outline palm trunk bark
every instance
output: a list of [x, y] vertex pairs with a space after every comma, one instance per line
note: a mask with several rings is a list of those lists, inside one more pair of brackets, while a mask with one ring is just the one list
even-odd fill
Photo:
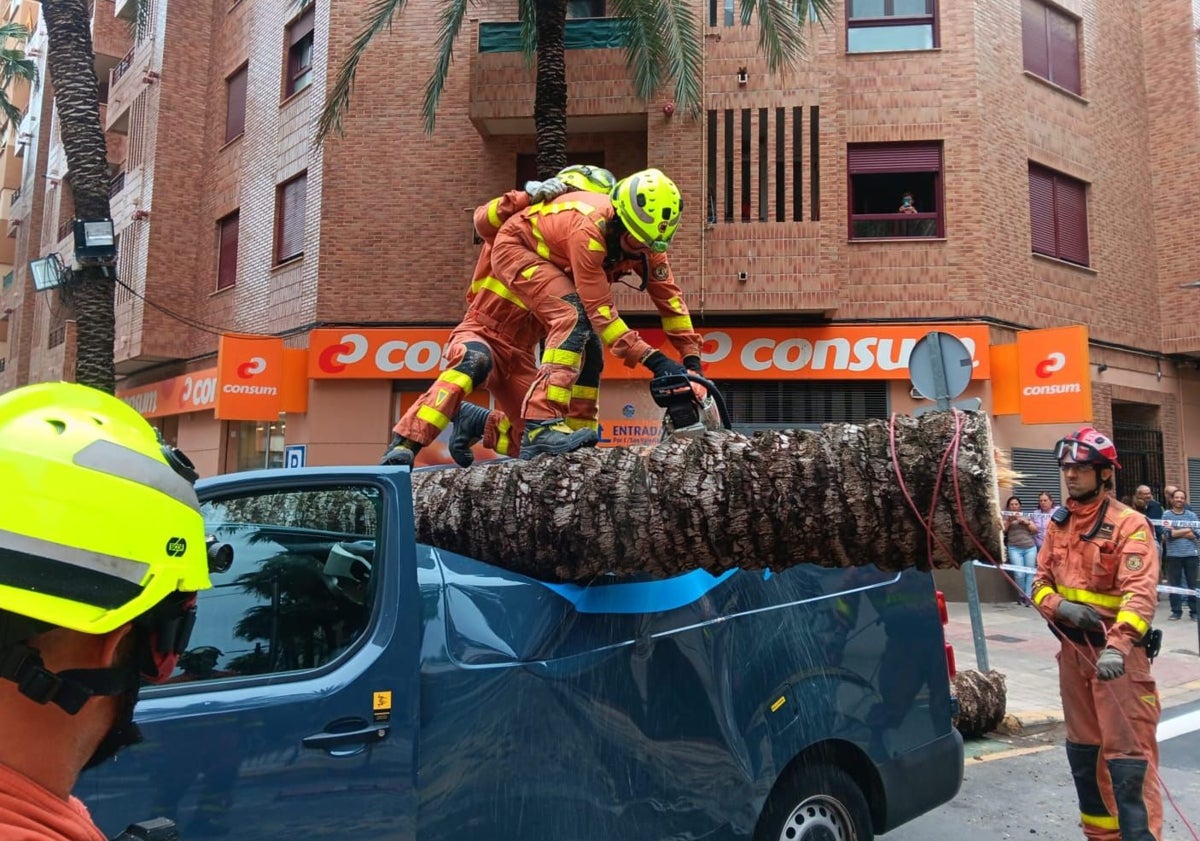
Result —
[[543, 180], [551, 177], [567, 165], [567, 89], [564, 40], [567, 5], [565, 0], [536, 0], [537, 57], [534, 114], [538, 177]]
[[[47, 64], [52, 84], [77, 218], [88, 219], [110, 219], [105, 137], [100, 122], [97, 79], [87, 0], [43, 0], [42, 11], [47, 26], [48, 46]], [[74, 273], [69, 299], [77, 321], [77, 337], [75, 375], [78, 382], [112, 393], [115, 389], [114, 340], [114, 284], [110, 277], [111, 267], [88, 267]]]
[[[996, 469], [989, 422], [983, 413], [931, 413], [920, 418], [896, 417], [893, 437], [888, 421], [827, 425], [820, 431], [767, 432], [750, 438], [733, 433], [710, 433], [702, 439], [672, 440], [649, 450], [619, 448], [586, 450], [559, 457], [493, 462], [470, 469], [414, 473], [418, 540], [544, 580], [585, 580], [604, 573], [673, 575], [699, 568], [715, 574], [734, 568], [781, 570], [803, 562], [834, 568], [873, 564], [884, 569], [954, 567], [987, 551], [999, 557], [1001, 541]], [[938, 541], [932, 551], [923, 520], [929, 520]], [[898, 481], [892, 458], [893, 448], [904, 483]]]

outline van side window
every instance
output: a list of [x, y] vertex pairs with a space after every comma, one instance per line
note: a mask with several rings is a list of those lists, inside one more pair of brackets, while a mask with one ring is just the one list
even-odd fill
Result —
[[176, 683], [315, 669], [330, 662], [355, 645], [368, 624], [375, 592], [371, 574], [375, 561], [375, 543], [379, 526], [381, 493], [373, 486], [293, 490], [211, 500], [202, 505], [212, 556], [215, 545], [224, 553], [232, 549], [232, 561], [226, 570], [212, 572], [212, 588], [198, 593], [197, 618], [189, 646], [168, 683]]

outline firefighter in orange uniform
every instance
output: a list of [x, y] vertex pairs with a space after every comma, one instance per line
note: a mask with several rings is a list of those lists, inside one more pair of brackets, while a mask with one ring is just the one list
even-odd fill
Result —
[[1152, 629], [1160, 567], [1157, 543], [1143, 516], [1111, 496], [1119, 463], [1114, 442], [1089, 426], [1059, 441], [1055, 450], [1070, 497], [1051, 519], [1039, 556], [1031, 598], [1063, 642], [1059, 659], [1060, 688], [1067, 731], [1066, 750], [1078, 797], [1084, 834], [1093, 841], [1157, 841], [1161, 839], [1162, 817], [1156, 733], [1161, 707], [1149, 664], [1157, 649], [1158, 635]]
[[[629, 367], [641, 363], [658, 375], [700, 370], [701, 338], [694, 330], [680, 290], [673, 277], [666, 250], [679, 224], [682, 198], [677, 186], [659, 170], [648, 168], [619, 181], [610, 197], [573, 192], [533, 205], [510, 218], [497, 235], [492, 252], [493, 274], [526, 301], [547, 332], [541, 368], [526, 395], [522, 413], [525, 426], [520, 448], [522, 458], [577, 449], [569, 419], [572, 400], [578, 396], [580, 372], [596, 364], [586, 341], [592, 331]], [[623, 268], [643, 265], [643, 286], [654, 302], [666, 334], [684, 361], [683, 365], [654, 348], [624, 323], [613, 304], [611, 284]]]
[[[394, 436], [381, 464], [412, 464], [418, 450], [432, 442], [454, 420], [455, 426], [449, 448], [455, 462], [464, 467], [473, 463], [472, 445], [479, 440], [501, 455], [517, 455], [522, 430], [520, 410], [525, 394], [537, 374], [535, 351], [546, 332], [524, 302], [492, 273], [491, 261], [492, 241], [506, 219], [531, 205], [572, 190], [607, 194], [617, 181], [610, 171], [599, 167], [569, 165], [548, 182], [527, 182], [525, 190], [513, 190], [475, 209], [474, 224], [483, 245], [467, 297], [468, 308], [465, 317], [448, 338], [447, 368], [394, 427]], [[592, 446], [597, 443], [595, 398], [603, 365], [588, 372], [580, 386], [593, 399], [576, 403], [572, 420], [579, 419], [572, 442], [580, 446]], [[493, 412], [463, 399], [485, 382], [502, 410]], [[600, 344], [593, 334], [598, 357]], [[518, 419], [515, 427], [509, 418]]]

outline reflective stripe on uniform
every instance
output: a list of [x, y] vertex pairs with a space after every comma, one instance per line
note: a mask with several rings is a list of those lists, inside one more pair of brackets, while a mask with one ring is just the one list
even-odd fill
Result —
[[539, 265], [535, 264], [524, 269], [520, 272], [521, 276], [526, 279], [530, 279], [537, 271]]
[[1122, 610], [1117, 613], [1116, 620], [1117, 623], [1125, 623], [1130, 625], [1136, 629], [1139, 633], [1144, 635], [1149, 629], [1149, 624], [1140, 616], [1132, 611]]
[[569, 417], [565, 419], [565, 423], [573, 430], [586, 429], [590, 429], [594, 431], [598, 431], [599, 425], [598, 421], [594, 420], [587, 420]]
[[602, 243], [594, 239], [589, 239], [588, 244], [588, 251], [607, 252], [607, 247]]
[[450, 424], [450, 418], [432, 407], [427, 405], [422, 405], [418, 408], [417, 417], [421, 420], [431, 424], [440, 430], [444, 430]]
[[617, 318], [604, 328], [600, 335], [601, 339], [605, 345], [610, 345], [630, 330], [622, 318]]
[[599, 389], [595, 387], [576, 385], [572, 387], [572, 394], [573, 398], [596, 401], [598, 398]]
[[544, 259], [549, 259], [551, 255], [550, 250], [539, 228], [536, 216], [530, 216], [529, 219], [531, 232], [536, 241], [535, 246], [535, 250], [538, 255]]
[[667, 300], [668, 307], [677, 312], [681, 311], [683, 307], [682, 300], [678, 296], [674, 296]]
[[1040, 605], [1045, 599], [1049, 595], [1054, 592], [1054, 588], [1047, 585], [1043, 585], [1034, 592], [1032, 599], [1035, 605]]
[[581, 201], [574, 200], [570, 201], [557, 202], [553, 201], [545, 202], [535, 205], [531, 209], [531, 217], [536, 214], [547, 215], [572, 210], [577, 210], [584, 214], [590, 214], [596, 211], [595, 207]]
[[505, 455], [509, 455], [512, 446], [511, 431], [511, 422], [507, 417], [503, 417], [497, 425], [497, 441], [494, 449], [498, 454]]
[[460, 371], [450, 369], [441, 373], [437, 379], [440, 381], [455, 385], [462, 389], [467, 395], [473, 391], [474, 385], [472, 378], [468, 375]]
[[665, 331], [678, 332], [684, 331], [691, 332], [693, 328], [691, 320], [689, 315], [681, 315], [677, 316], [670, 316], [662, 318], [662, 324]]
[[1115, 609], [1121, 607], [1122, 601], [1120, 596], [1098, 593], [1081, 589], [1062, 586], [1056, 586], [1055, 590], [1066, 599], [1080, 603], [1096, 605]]
[[482, 290], [488, 291], [512, 303], [522, 309], [528, 310], [528, 307], [523, 300], [500, 280], [491, 276], [472, 283], [472, 292], [476, 293]]
[[565, 365], [574, 368], [578, 368], [581, 363], [581, 354], [577, 352], [572, 351], [562, 348], [548, 348], [543, 352], [542, 359], [542, 364], [556, 364]]
[[497, 198], [491, 201], [488, 205], [487, 214], [488, 221], [491, 226], [498, 229], [502, 225], [502, 221], [499, 216], [499, 207], [501, 199]]
[[1093, 826], [1098, 828], [1115, 830], [1119, 829], [1118, 818], [1113, 816], [1103, 816], [1080, 813], [1081, 822], [1086, 825]]
[[560, 386], [548, 385], [546, 391], [546, 396], [548, 401], [562, 405], [568, 405], [571, 398], [571, 390]]

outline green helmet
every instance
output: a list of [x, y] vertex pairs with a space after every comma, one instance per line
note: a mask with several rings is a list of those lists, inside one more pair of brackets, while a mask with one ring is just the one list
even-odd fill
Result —
[[611, 171], [601, 167], [586, 165], [570, 165], [561, 170], [555, 177], [578, 190], [609, 195], [616, 183], [615, 177]]
[[679, 225], [679, 217], [683, 203], [681, 193], [674, 182], [657, 169], [647, 169], [635, 173], [619, 181], [613, 190], [612, 199], [616, 213], [626, 230], [636, 241], [658, 253], [665, 252]]

